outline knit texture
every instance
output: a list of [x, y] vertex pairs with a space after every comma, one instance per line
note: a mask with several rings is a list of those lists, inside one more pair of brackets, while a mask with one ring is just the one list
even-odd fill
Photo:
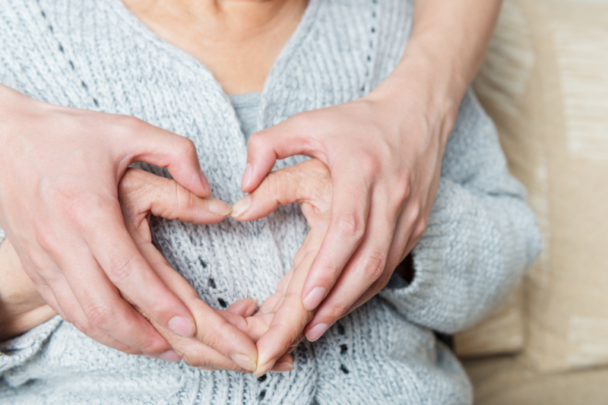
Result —
[[[57, 317], [0, 347], [0, 403], [40, 404], [255, 404], [471, 404], [471, 386], [454, 356], [434, 338], [433, 330], [453, 332], [475, 323], [497, 306], [519, 279], [526, 266], [537, 256], [541, 245], [535, 219], [526, 204], [524, 188], [509, 175], [494, 127], [470, 91], [461, 104], [457, 123], [446, 148], [439, 190], [427, 230], [414, 250], [416, 275], [409, 287], [387, 289], [332, 327], [316, 344], [302, 343], [294, 353], [294, 371], [258, 378], [244, 373], [202, 371], [184, 364], [127, 355], [96, 343]], [[246, 162], [246, 144], [235, 112], [219, 84], [201, 63], [153, 35], [117, 0], [2, 0], [0, 8], [0, 82], [36, 99], [66, 106], [130, 115], [192, 139], [216, 197], [232, 204], [241, 197], [240, 182]], [[301, 111], [321, 108], [356, 99], [372, 90], [394, 69], [407, 43], [412, 21], [412, 0], [311, 0], [300, 24], [273, 66], [261, 96], [258, 128], [274, 125]], [[189, 281], [208, 304], [219, 309], [247, 296], [261, 301], [272, 294], [306, 235], [307, 224], [298, 206], [283, 207], [265, 219], [243, 224], [229, 219], [217, 225], [199, 226], [161, 219], [153, 220], [153, 239], [172, 266]], [[295, 156], [277, 163], [277, 169], [304, 160]], [[166, 170], [148, 165], [139, 165], [159, 175], [168, 176]]]
[[246, 140], [257, 130], [258, 120], [261, 102], [261, 93], [251, 93], [232, 95], [229, 96], [232, 105], [235, 111], [236, 116], [240, 123], [241, 129]]

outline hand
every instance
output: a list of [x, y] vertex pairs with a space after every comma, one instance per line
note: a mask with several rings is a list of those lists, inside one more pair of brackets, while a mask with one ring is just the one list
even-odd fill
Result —
[[[223, 202], [209, 198], [203, 200], [172, 181], [137, 169], [128, 169], [118, 186], [119, 197], [127, 228], [145, 258], [151, 265], [156, 274], [170, 290], [182, 299], [194, 316], [197, 324], [197, 335], [192, 338], [185, 338], [171, 332], [154, 321], [150, 320], [154, 326], [171, 344], [175, 350], [167, 350], [160, 358], [176, 362], [182, 359], [190, 365], [206, 369], [219, 369], [250, 372], [256, 368], [257, 352], [253, 341], [235, 327], [228, 323], [227, 319], [243, 327], [242, 321], [256, 310], [256, 302], [251, 299], [238, 300], [225, 311], [211, 309], [200, 299], [192, 287], [176, 272], [169, 265], [152, 243], [149, 222], [150, 214], [170, 219], [176, 219], [200, 224], [213, 223], [226, 217], [207, 210], [213, 204], [227, 214], [231, 208]], [[22, 333], [40, 324], [56, 314], [44, 301], [25, 272], [9, 241], [5, 240], [0, 249], [0, 276], [3, 281], [0, 285], [0, 340], [4, 340]], [[258, 328], [267, 329], [267, 325], [259, 324]], [[256, 332], [250, 324], [248, 331]], [[284, 360], [293, 363], [289, 357]], [[147, 318], [140, 308], [136, 308]]]
[[302, 340], [305, 327], [313, 317], [313, 311], [304, 307], [302, 300], [302, 290], [314, 260], [318, 253], [331, 221], [332, 209], [332, 182], [328, 168], [316, 158], [269, 174], [257, 189], [235, 204], [232, 216], [239, 221], [249, 221], [265, 217], [282, 205], [299, 203], [308, 222], [310, 230], [303, 244], [296, 254], [292, 268], [281, 281], [275, 294], [266, 300], [255, 315], [246, 319], [246, 326], [239, 326], [257, 341], [258, 357], [256, 375], [261, 375], [285, 361], [284, 353], [293, 348]]
[[[155, 276], [171, 291], [182, 300], [194, 317], [197, 332], [194, 337], [183, 337], [170, 331], [153, 319], [149, 319], [151, 323], [169, 343], [175, 351], [164, 352], [163, 359], [177, 361], [182, 359], [190, 365], [206, 369], [220, 369], [249, 372], [255, 371], [257, 361], [257, 352], [254, 342], [244, 333], [225, 319], [224, 311], [215, 310], [202, 301], [192, 286], [173, 269], [153, 244], [149, 223], [150, 215], [197, 224], [211, 224], [223, 220], [231, 210], [229, 205], [221, 201], [210, 198], [202, 199], [182, 187], [174, 181], [135, 169], [128, 169], [119, 184], [118, 195], [126, 227], [146, 261], [150, 264]], [[240, 300], [228, 309], [237, 316], [243, 317], [248, 316], [255, 310], [255, 300]], [[130, 297], [125, 297], [148, 319], [145, 309], [137, 305]]]
[[164, 285], [140, 253], [125, 227], [117, 197], [118, 182], [131, 162], [141, 161], [167, 168], [178, 182], [199, 197], [209, 196], [211, 191], [200, 169], [194, 146], [190, 140], [155, 127], [135, 118], [56, 106], [36, 101], [0, 84], [0, 224], [13, 244], [25, 270], [46, 302], [66, 320], [90, 337], [103, 344], [130, 353], [140, 353], [157, 356], [169, 349], [169, 343], [121, 297], [126, 296], [159, 324], [184, 336], [193, 336], [196, 332], [193, 318], [184, 303]]
[[29, 278], [25, 273], [10, 241], [6, 239], [0, 246], [0, 290], [0, 342], [19, 335], [48, 320], [57, 313], [46, 304]]
[[316, 157], [329, 167], [333, 186], [333, 204], [329, 227], [303, 288], [302, 294], [304, 307], [309, 311], [316, 309], [324, 301], [305, 331], [308, 340], [315, 341], [337, 320], [378, 293], [386, 284], [395, 268], [406, 256], [425, 230], [438, 185], [441, 160], [447, 136], [443, 121], [434, 116], [437, 112], [424, 102], [423, 91], [412, 86], [405, 100], [397, 102], [387, 94], [389, 86], [385, 81], [385, 87], [359, 100], [323, 109], [301, 113], [275, 126], [253, 134], [248, 143], [248, 166], [244, 174], [242, 190], [252, 192], [278, 159], [300, 154]]

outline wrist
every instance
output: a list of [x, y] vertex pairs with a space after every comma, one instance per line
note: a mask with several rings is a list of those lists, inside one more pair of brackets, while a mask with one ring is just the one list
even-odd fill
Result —
[[387, 79], [364, 98], [382, 105], [384, 110], [388, 111], [399, 127], [407, 128], [411, 123], [410, 118], [413, 114], [420, 116], [438, 130], [428, 132], [440, 138], [441, 142], [445, 144], [456, 119], [460, 103], [466, 91], [467, 86], [455, 83], [451, 77], [450, 70], [444, 66], [437, 68], [431, 56], [412, 51], [404, 55], [399, 65]]

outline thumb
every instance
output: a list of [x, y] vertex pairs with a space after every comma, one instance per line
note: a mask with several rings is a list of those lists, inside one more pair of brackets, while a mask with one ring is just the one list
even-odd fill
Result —
[[295, 202], [300, 203], [322, 200], [328, 192], [326, 188], [331, 186], [331, 177], [327, 166], [318, 159], [310, 159], [303, 162], [268, 174], [257, 188], [248, 195], [239, 200], [233, 207], [231, 216], [237, 220], [243, 222], [259, 219], [268, 215], [277, 209], [279, 205], [287, 205]]
[[244, 197], [234, 204], [231, 216], [239, 221], [245, 222], [265, 217], [277, 209], [281, 205], [287, 205], [298, 201], [298, 175], [287, 168], [278, 171], [269, 173], [258, 187], [252, 192]]
[[183, 221], [198, 224], [210, 224], [220, 222], [230, 213], [231, 207], [222, 201], [211, 198], [201, 198], [187, 190], [175, 181], [138, 169], [128, 169], [119, 185], [119, 197], [125, 219], [139, 218], [149, 212], [158, 217]]
[[127, 122], [132, 128], [133, 138], [129, 143], [129, 158], [122, 164], [126, 163], [121, 172], [125, 170], [130, 163], [137, 162], [144, 162], [168, 169], [173, 178], [184, 187], [199, 197], [206, 197], [211, 195], [211, 189], [207, 179], [201, 170], [195, 145], [190, 139], [160, 128], [133, 117], [129, 117]]
[[252, 134], [247, 143], [247, 165], [242, 178], [241, 188], [243, 192], [250, 192], [258, 187], [264, 178], [274, 166], [277, 160], [296, 155], [306, 155], [312, 157], [318, 157], [318, 151], [315, 147], [314, 132], [312, 124], [314, 112], [305, 112], [296, 115], [274, 126]]

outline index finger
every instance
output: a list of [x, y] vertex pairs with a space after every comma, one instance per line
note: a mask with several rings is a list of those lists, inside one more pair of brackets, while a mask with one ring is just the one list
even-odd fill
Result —
[[352, 176], [353, 172], [336, 171], [332, 173], [333, 193], [331, 215], [331, 222], [318, 253], [315, 258], [302, 290], [303, 304], [306, 309], [310, 311], [316, 309], [332, 289], [343, 270], [361, 243], [366, 230], [371, 198], [370, 186], [362, 177]]
[[[97, 214], [101, 216], [93, 223], [104, 224], [93, 233], [84, 235], [86, 241], [89, 245], [95, 258], [109, 279], [118, 289], [125, 296], [144, 311], [148, 316], [167, 329], [181, 336], [190, 337], [196, 333], [194, 318], [184, 303], [163, 283], [144, 258], [126, 229], [120, 208], [117, 204], [106, 211], [97, 210]], [[120, 329], [121, 325], [114, 325], [110, 329]]]

